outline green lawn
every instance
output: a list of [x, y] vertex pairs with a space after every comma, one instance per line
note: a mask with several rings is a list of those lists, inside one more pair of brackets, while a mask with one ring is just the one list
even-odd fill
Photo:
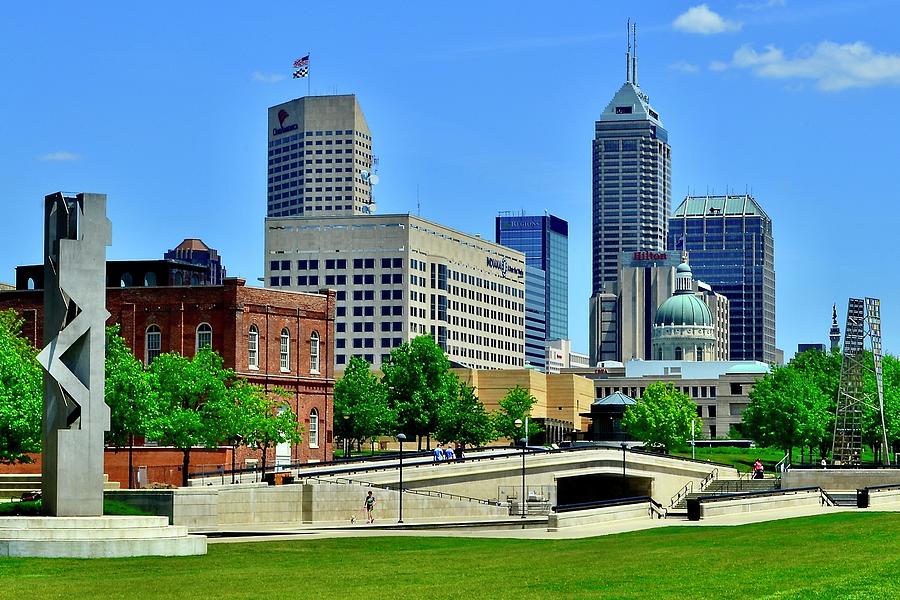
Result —
[[589, 539], [556, 541], [444, 538], [352, 538], [210, 545], [208, 557], [79, 560], [57, 559], [0, 559], [0, 598], [268, 598], [436, 599], [649, 598], [900, 598], [900, 556], [895, 551], [900, 530], [900, 513], [843, 513], [736, 527], [674, 527]]
[[[41, 514], [41, 500], [35, 501], [21, 501], [0, 503], [0, 516], [32, 516]], [[149, 513], [120, 501], [109, 499], [104, 499], [104, 515], [148, 515]]]
[[[775, 465], [784, 457], [784, 451], [776, 448], [742, 448], [727, 446], [710, 448], [706, 447], [696, 447], [696, 456], [697, 460], [704, 460], [731, 465], [740, 471], [751, 471], [753, 464], [758, 457], [763, 464], [766, 473], [773, 473]], [[864, 463], [870, 463], [874, 461], [874, 455], [870, 448], [864, 448], [861, 458]], [[687, 447], [676, 450], [670, 453], [678, 456], [691, 457], [691, 447]], [[796, 463], [800, 461], [800, 449], [795, 449], [793, 458]], [[804, 456], [804, 460], [810, 460]]]

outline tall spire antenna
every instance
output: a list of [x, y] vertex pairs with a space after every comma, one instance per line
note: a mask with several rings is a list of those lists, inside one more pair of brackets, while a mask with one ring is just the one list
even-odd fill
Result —
[[633, 30], [633, 46], [634, 50], [632, 60], [632, 78], [634, 85], [638, 85], [637, 63], [637, 59], [636, 28], [636, 23], [632, 26]]
[[626, 83], [631, 83], [631, 29], [630, 18], [629, 18], [626, 25], [627, 52], [626, 53]]

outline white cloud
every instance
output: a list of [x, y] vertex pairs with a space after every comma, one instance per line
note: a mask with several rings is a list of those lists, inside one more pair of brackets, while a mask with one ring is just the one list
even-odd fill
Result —
[[672, 26], [677, 30], [689, 33], [708, 35], [740, 30], [743, 25], [739, 22], [728, 20], [710, 9], [707, 4], [702, 4], [690, 8], [684, 13], [680, 15], [673, 21]]
[[[730, 63], [718, 63], [725, 66], [750, 70], [756, 75], [763, 78], [800, 81], [811, 80], [821, 91], [839, 91], [851, 88], [862, 88], [883, 85], [900, 85], [900, 54], [877, 52], [863, 42], [857, 42], [845, 44], [823, 41], [814, 46], [804, 48], [793, 57], [786, 57], [782, 50], [772, 45], [766, 46], [762, 52], [758, 52], [749, 45], [742, 46], [736, 50]], [[715, 68], [714, 63], [709, 66], [714, 70], [724, 70]]]
[[700, 69], [698, 65], [681, 60], [668, 66], [673, 70], [691, 74], [697, 73]]
[[265, 73], [258, 71], [252, 73], [251, 77], [253, 81], [265, 83], [275, 83], [281, 81], [285, 79], [285, 75], [277, 73]]
[[763, 1], [753, 2], [739, 3], [736, 7], [741, 10], [760, 11], [775, 8], [783, 7], [787, 4], [786, 0], [761, 0]]
[[723, 71], [729, 68], [729, 63], [718, 60], [714, 60], [709, 64], [709, 69], [713, 71]]
[[60, 150], [40, 156], [38, 160], [45, 161], [75, 161], [81, 158], [78, 154], [68, 151]]

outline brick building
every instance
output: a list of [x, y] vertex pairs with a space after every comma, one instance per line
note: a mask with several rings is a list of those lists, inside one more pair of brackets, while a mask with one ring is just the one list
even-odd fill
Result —
[[[290, 403], [303, 428], [303, 443], [291, 448], [284, 447], [271, 451], [268, 463], [322, 461], [332, 459], [334, 366], [333, 345], [335, 295], [333, 291], [307, 293], [248, 287], [243, 279], [226, 278], [222, 285], [151, 287], [107, 287], [107, 309], [111, 314], [108, 324], [120, 323], [121, 333], [137, 358], [148, 364], [160, 353], [174, 351], [193, 357], [198, 347], [208, 343], [223, 357], [225, 365], [250, 381], [267, 389], [280, 388], [290, 393]], [[21, 289], [0, 292], [0, 310], [14, 308], [24, 317], [23, 333], [39, 348], [43, 344], [43, 291]], [[238, 465], [260, 457], [258, 450], [238, 450]]]

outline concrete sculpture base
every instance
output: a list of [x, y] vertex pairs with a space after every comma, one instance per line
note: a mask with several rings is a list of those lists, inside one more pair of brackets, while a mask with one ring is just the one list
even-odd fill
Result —
[[62, 517], [17, 517], [0, 517], [0, 557], [87, 558], [102, 558], [144, 556], [174, 556], [205, 555], [207, 550], [206, 536], [188, 535], [187, 528], [182, 526], [169, 526], [167, 517], [144, 516]]

